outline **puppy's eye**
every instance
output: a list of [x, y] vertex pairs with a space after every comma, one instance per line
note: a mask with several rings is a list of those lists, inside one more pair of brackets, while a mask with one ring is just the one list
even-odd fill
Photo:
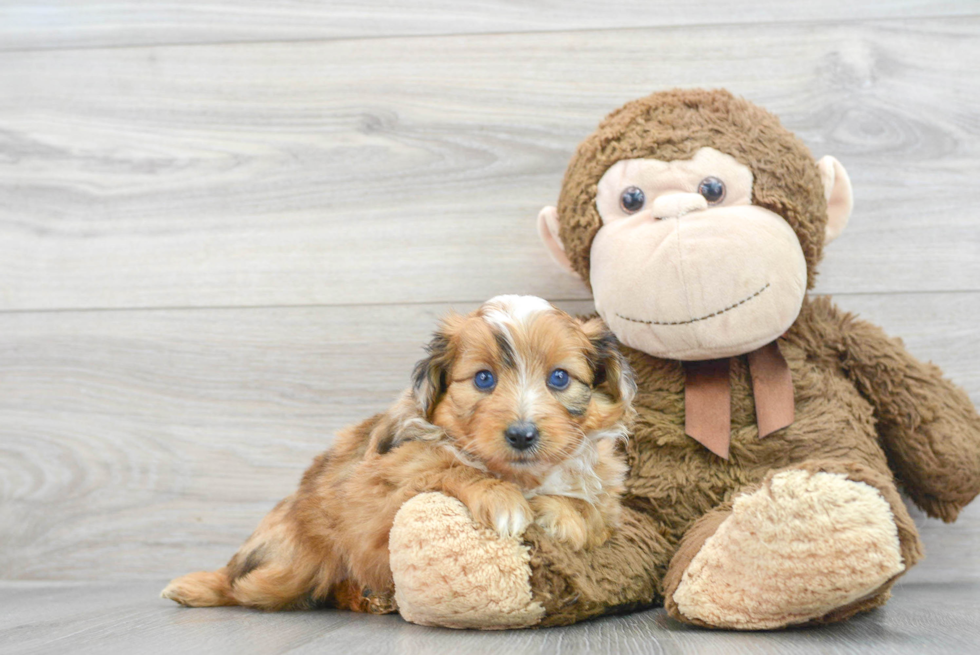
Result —
[[481, 370], [476, 373], [473, 379], [475, 387], [481, 390], [489, 390], [494, 387], [496, 382], [494, 374], [488, 370]]
[[564, 390], [570, 385], [570, 375], [563, 369], [558, 368], [553, 370], [549, 376], [548, 381], [548, 386], [556, 390]]
[[636, 212], [643, 208], [645, 201], [645, 196], [642, 190], [634, 186], [631, 186], [624, 190], [621, 196], [621, 206], [624, 211], [631, 214]]
[[698, 193], [704, 197], [709, 204], [717, 204], [723, 200], [726, 191], [724, 183], [720, 179], [710, 176], [701, 181], [698, 188]]

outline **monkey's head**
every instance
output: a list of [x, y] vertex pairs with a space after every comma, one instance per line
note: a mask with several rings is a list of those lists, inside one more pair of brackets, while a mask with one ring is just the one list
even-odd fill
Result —
[[846, 225], [852, 206], [851, 186], [844, 168], [831, 156], [816, 162], [806, 147], [770, 113], [725, 91], [673, 90], [633, 101], [610, 114], [576, 151], [565, 175], [557, 208], [545, 207], [539, 216], [539, 232], [556, 262], [581, 276], [592, 289], [597, 310], [622, 343], [656, 356], [684, 360], [721, 358], [749, 352], [776, 339], [796, 321], [807, 289], [812, 287], [823, 245], [839, 235]]

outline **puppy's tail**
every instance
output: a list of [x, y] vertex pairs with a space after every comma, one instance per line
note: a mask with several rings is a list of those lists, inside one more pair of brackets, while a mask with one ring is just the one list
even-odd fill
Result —
[[293, 548], [286, 548], [284, 542], [255, 544], [251, 538], [225, 567], [212, 572], [196, 572], [175, 579], [162, 591], [161, 596], [190, 607], [207, 607], [239, 605], [272, 611], [305, 607], [327, 597], [337, 578], [338, 562], [324, 554], [321, 562], [313, 554], [298, 552]]
[[209, 572], [204, 571], [188, 574], [175, 579], [168, 584], [161, 593], [161, 597], [168, 599], [189, 607], [208, 607], [234, 605], [239, 604], [232, 595], [231, 585], [226, 566], [216, 571]]

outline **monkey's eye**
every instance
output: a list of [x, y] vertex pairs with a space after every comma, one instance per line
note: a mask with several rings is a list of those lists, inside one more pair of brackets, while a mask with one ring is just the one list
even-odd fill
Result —
[[631, 186], [624, 190], [621, 196], [621, 206], [624, 211], [631, 214], [636, 212], [643, 208], [645, 201], [645, 196], [642, 190], [634, 186]]
[[709, 204], [717, 204], [723, 200], [726, 191], [724, 183], [720, 179], [710, 176], [701, 181], [698, 188], [698, 193], [704, 197]]
[[474, 384], [478, 389], [486, 391], [492, 389], [495, 385], [496, 380], [494, 374], [488, 370], [481, 370], [476, 373], [473, 379], [474, 380]]
[[563, 369], [557, 368], [550, 373], [547, 383], [549, 387], [555, 390], [564, 390], [570, 385], [570, 377], [567, 371]]

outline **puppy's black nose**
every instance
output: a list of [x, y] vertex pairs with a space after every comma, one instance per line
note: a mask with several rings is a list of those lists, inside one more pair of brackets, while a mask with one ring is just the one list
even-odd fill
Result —
[[505, 437], [508, 443], [514, 448], [518, 450], [525, 450], [533, 446], [537, 441], [539, 437], [539, 433], [537, 427], [531, 422], [522, 421], [513, 424], [508, 427], [505, 432]]

